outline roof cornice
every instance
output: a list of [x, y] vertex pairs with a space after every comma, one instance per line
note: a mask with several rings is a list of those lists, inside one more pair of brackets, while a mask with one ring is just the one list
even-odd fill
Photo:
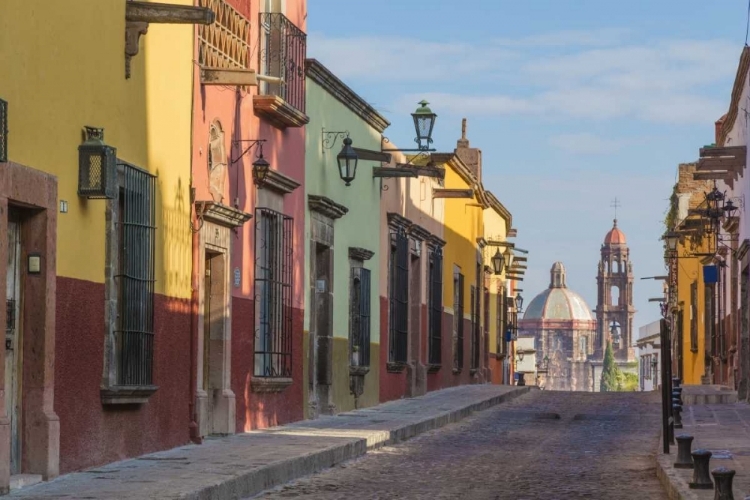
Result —
[[382, 133], [391, 123], [379, 113], [369, 104], [321, 63], [315, 59], [309, 58], [305, 60], [305, 67], [306, 75], [322, 87], [330, 94], [380, 133]]
[[725, 146], [727, 137], [735, 125], [739, 110], [739, 105], [750, 68], [750, 48], [746, 44], [741, 54], [733, 87], [729, 110], [723, 118], [723, 122], [717, 138], [717, 146]]
[[512, 215], [508, 209], [503, 205], [491, 191], [485, 191], [486, 196], [490, 207], [494, 209], [497, 213], [507, 221], [507, 227], [512, 227]]

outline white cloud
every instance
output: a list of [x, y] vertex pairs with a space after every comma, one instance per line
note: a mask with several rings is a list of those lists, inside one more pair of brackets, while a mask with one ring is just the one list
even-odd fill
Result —
[[[711, 123], [726, 111], [727, 103], [706, 97], [706, 88], [732, 80], [735, 71], [738, 54], [735, 44], [722, 40], [664, 40], [648, 43], [627, 39], [627, 30], [608, 29], [604, 30], [551, 32], [517, 39], [501, 39], [476, 45], [462, 41], [432, 42], [403, 38], [356, 37], [350, 38], [334, 38], [315, 33], [310, 36], [311, 56], [318, 58], [344, 80], [364, 80], [369, 84], [381, 82], [393, 88], [400, 83], [421, 85], [426, 92], [394, 97], [399, 112], [410, 112], [416, 102], [425, 97], [444, 113], [459, 115], [513, 115], [532, 114], [549, 118], [572, 118], [594, 120], [629, 118], [658, 123]], [[563, 52], [552, 55], [539, 55], [539, 48], [560, 47]], [[471, 89], [471, 95], [464, 94], [464, 89]]]
[[603, 29], [585, 30], [568, 30], [534, 35], [515, 39], [504, 38], [500, 38], [493, 40], [497, 45], [519, 47], [558, 47], [581, 46], [606, 46], [621, 43], [625, 36], [629, 34], [631, 30], [619, 28], [601, 28]]
[[570, 134], [562, 134], [550, 137], [549, 144], [570, 153], [577, 154], [611, 154], [618, 151], [626, 145], [626, 141], [600, 137], [590, 133], [574, 133]]

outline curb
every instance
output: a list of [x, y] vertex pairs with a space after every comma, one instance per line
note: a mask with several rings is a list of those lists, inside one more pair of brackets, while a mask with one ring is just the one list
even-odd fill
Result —
[[263, 492], [303, 477], [317, 473], [344, 462], [364, 456], [369, 451], [408, 440], [420, 434], [458, 422], [473, 414], [514, 399], [529, 392], [532, 388], [527, 386], [452, 410], [414, 422], [409, 423], [395, 429], [376, 433], [375, 439], [353, 438], [350, 442], [333, 446], [327, 449], [271, 464], [188, 494], [182, 497], [187, 500], [195, 500], [240, 499], [255, 496]]

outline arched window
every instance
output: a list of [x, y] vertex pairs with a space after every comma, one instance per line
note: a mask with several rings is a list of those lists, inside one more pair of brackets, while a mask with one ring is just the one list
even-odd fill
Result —
[[620, 291], [618, 286], [612, 286], [611, 289], [610, 293], [611, 305], [615, 306], [619, 305], [619, 299]]

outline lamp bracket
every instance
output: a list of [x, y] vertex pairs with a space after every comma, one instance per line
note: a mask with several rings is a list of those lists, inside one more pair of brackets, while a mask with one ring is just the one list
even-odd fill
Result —
[[[416, 152], [425, 154], [429, 152], [436, 152], [437, 150], [433, 148], [425, 147], [420, 148], [400, 149], [382, 148], [381, 149], [382, 152]], [[390, 140], [387, 137], [383, 136], [382, 141], [389, 144]]]
[[339, 138], [343, 139], [349, 137], [350, 134], [349, 131], [326, 131], [325, 128], [322, 128], [322, 146], [324, 150], [328, 149], [332, 149], [336, 142]]
[[249, 143], [249, 144], [242, 152], [239, 157], [232, 159], [231, 162], [232, 165], [236, 163], [257, 145], [260, 149], [260, 153], [262, 154], [263, 143], [264, 143], [268, 140], [262, 139], [251, 139], [249, 140], [238, 140], [232, 141], [232, 146], [240, 146], [244, 144]]

